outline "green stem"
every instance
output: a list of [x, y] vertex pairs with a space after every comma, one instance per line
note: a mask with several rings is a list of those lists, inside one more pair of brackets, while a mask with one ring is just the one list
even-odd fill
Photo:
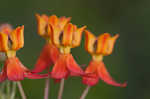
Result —
[[64, 79], [62, 79], [60, 83], [60, 86], [58, 94], [58, 98], [56, 99], [62, 99], [62, 96], [64, 88]]
[[22, 99], [27, 99], [24, 91], [22, 86], [21, 82], [18, 81], [17, 84], [18, 87], [21, 95]]
[[7, 81], [6, 92], [7, 90], [7, 98], [10, 98], [10, 81]]
[[13, 82], [12, 88], [12, 92], [10, 98], [11, 99], [15, 99], [16, 89], [16, 82]]
[[45, 84], [45, 90], [44, 95], [44, 99], [48, 99], [49, 94], [49, 90], [50, 84], [49, 85], [50, 81], [50, 80], [51, 79], [47, 78]]
[[87, 97], [88, 92], [91, 87], [89, 86], [87, 86], [83, 92], [80, 98], [81, 99], [85, 99], [86, 95]]

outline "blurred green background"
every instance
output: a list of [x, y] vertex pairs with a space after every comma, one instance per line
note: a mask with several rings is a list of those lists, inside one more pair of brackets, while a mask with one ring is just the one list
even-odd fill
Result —
[[[98, 85], [94, 86], [90, 91], [86, 99], [150, 99], [150, 82], [149, 78], [150, 72], [149, 60], [150, 52], [147, 51], [150, 50], [150, 46], [148, 45], [150, 41], [150, 28], [149, 30], [150, 22], [149, 20], [150, 16], [150, 0], [0, 0], [0, 23], [10, 23], [15, 27], [19, 25], [25, 25], [25, 44], [24, 48], [20, 50], [17, 54], [20, 59], [28, 68], [32, 69], [41, 50], [44, 44], [44, 40], [37, 35], [37, 26], [35, 17], [35, 13], [45, 14], [50, 15], [55, 14], [58, 16], [68, 16], [72, 17], [72, 23], [79, 25], [77, 26], [87, 25], [88, 29], [97, 35], [107, 31], [113, 35], [119, 32], [120, 37], [117, 41], [112, 55], [105, 57], [104, 61], [108, 70], [114, 79], [120, 82], [128, 81], [128, 87], [124, 88], [114, 87], [106, 84], [101, 80]], [[79, 99], [82, 92], [85, 87], [81, 82], [81, 78], [70, 78], [65, 81], [65, 88], [63, 96], [63, 99]], [[43, 99], [44, 79], [40, 80], [32, 80], [26, 79], [21, 83], [23, 83], [24, 89], [27, 95], [28, 99]], [[84, 49], [84, 38], [83, 38], [81, 46], [72, 50], [72, 53], [79, 64], [88, 64], [91, 58], [88, 53]], [[51, 79], [50, 99], [56, 99], [59, 86], [59, 84], [55, 84]]]

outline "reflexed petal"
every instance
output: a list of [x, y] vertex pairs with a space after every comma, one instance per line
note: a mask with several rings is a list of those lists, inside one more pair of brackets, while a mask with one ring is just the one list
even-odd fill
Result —
[[92, 86], [97, 84], [99, 80], [99, 78], [97, 74], [97, 67], [99, 63], [95, 61], [91, 61], [85, 71], [86, 76], [83, 76], [82, 82], [87, 85]]
[[95, 61], [91, 61], [85, 71], [86, 74], [90, 74], [98, 72], [97, 71], [97, 67], [99, 63], [100, 62]]
[[85, 84], [91, 86], [93, 86], [97, 84], [99, 80], [99, 78], [96, 73], [91, 73], [93, 74], [88, 74], [88, 77], [83, 77], [82, 81], [84, 85]]
[[41, 72], [46, 69], [48, 70], [50, 66], [56, 62], [59, 56], [59, 51], [54, 45], [50, 44], [46, 44], [42, 50], [42, 51], [39, 58], [38, 59], [36, 65], [35, 63], [35, 68], [31, 71], [35, 73]]
[[108, 84], [115, 86], [124, 87], [126, 87], [127, 84], [125, 83], [122, 84], [118, 83], [115, 81], [113, 79], [109, 74], [106, 68], [105, 67], [104, 63], [102, 61], [98, 67], [98, 71], [97, 71], [100, 78], [101, 79]]
[[82, 69], [80, 67], [76, 62], [71, 54], [68, 54], [67, 56], [66, 63], [67, 67], [70, 72], [72, 76], [77, 76], [85, 74], [84, 73]]
[[58, 49], [55, 45], [51, 44], [50, 45], [50, 56], [53, 63], [53, 64], [58, 60], [59, 56], [59, 54], [60, 54]]
[[37, 79], [48, 78], [50, 76], [47, 74], [35, 74], [28, 72], [24, 74], [24, 76], [30, 79]]
[[24, 74], [26, 70], [25, 68], [19, 60], [18, 58], [14, 57], [7, 59], [5, 63], [6, 65], [7, 63], [7, 75], [9, 80], [17, 81], [25, 79], [24, 78]]
[[[48, 69], [48, 67], [50, 67], [53, 63], [52, 64], [51, 53], [52, 55], [51, 50], [52, 50], [50, 44], [46, 44], [42, 50], [38, 59], [35, 65], [35, 68], [31, 71], [37, 73], [41, 72], [46, 69]], [[53, 50], [53, 52], [54, 52], [54, 51]], [[54, 55], [54, 57], [55, 57], [55, 56]]]
[[64, 54], [60, 55], [58, 60], [56, 62], [52, 70], [51, 75], [52, 78], [59, 79], [65, 78], [68, 74], [69, 73], [66, 66], [66, 55], [62, 55]]
[[94, 52], [94, 44], [96, 40], [96, 37], [90, 32], [86, 30], [85, 31], [85, 48], [89, 53], [93, 54]]

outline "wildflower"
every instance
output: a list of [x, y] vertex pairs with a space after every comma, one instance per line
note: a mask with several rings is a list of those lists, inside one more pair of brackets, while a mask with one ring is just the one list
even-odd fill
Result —
[[[52, 77], [59, 80], [60, 79], [65, 78], [69, 75], [76, 76], [82, 75], [83, 73], [83, 71], [76, 62], [73, 57], [71, 53], [70, 54], [71, 48], [72, 48], [76, 47], [80, 45], [80, 42], [82, 37], [82, 33], [86, 27], [87, 26], [80, 27], [82, 28], [77, 28], [77, 26], [66, 22], [66, 18], [64, 17], [63, 17], [60, 19], [59, 19], [55, 16], [54, 15], [51, 19], [50, 23], [49, 28], [51, 28], [53, 32], [52, 33], [52, 38], [53, 44], [57, 46], [59, 48], [60, 52], [60, 53], [59, 57], [54, 66], [51, 73], [51, 77]], [[60, 23], [63, 23], [63, 25], [58, 24]]]
[[[52, 44], [51, 37], [52, 31], [53, 33], [52, 29], [49, 29], [48, 26], [49, 23], [54, 23], [51, 20], [51, 19], [53, 16], [48, 17], [47, 15], [43, 15], [41, 16], [38, 14], [36, 14], [37, 21], [38, 25], [38, 34], [46, 40], [46, 43], [43, 48], [37, 61], [35, 65], [35, 68], [31, 71], [35, 73], [41, 72], [46, 69], [48, 70], [52, 64], [54, 64], [56, 60], [57, 60], [59, 55], [59, 51], [56, 46]], [[59, 23], [59, 25], [62, 25], [62, 23]], [[70, 20], [65, 21], [67, 22]], [[58, 19], [61, 20], [61, 19], [62, 18]]]
[[23, 80], [25, 76], [26, 77], [32, 79], [38, 79], [43, 78], [48, 76], [45, 74], [46, 75], [42, 74], [44, 75], [33, 74], [24, 66], [16, 56], [16, 51], [23, 47], [24, 45], [24, 26], [18, 27], [16, 29], [4, 32], [6, 31], [4, 30], [9, 30], [9, 27], [6, 26], [5, 28], [0, 31], [0, 52], [2, 52], [6, 53], [7, 59], [6, 58], [5, 63], [1, 73], [0, 74], [0, 82], [1, 82], [8, 78], [8, 80], [19, 81], [19, 80]]
[[85, 43], [85, 47], [86, 51], [87, 51], [92, 55], [92, 59], [85, 71], [85, 73], [89, 76], [84, 76], [83, 79], [83, 83], [87, 85], [92, 86], [98, 83], [99, 79], [103, 80], [105, 83], [116, 86], [125, 87], [126, 85], [126, 83], [121, 84], [116, 82], [110, 75], [107, 70], [103, 62], [103, 56], [106, 56], [111, 54], [116, 40], [119, 36], [118, 34], [113, 37], [110, 37], [112, 36], [108, 33], [105, 33], [101, 35], [96, 38], [92, 33], [86, 30], [85, 33], [86, 39]]

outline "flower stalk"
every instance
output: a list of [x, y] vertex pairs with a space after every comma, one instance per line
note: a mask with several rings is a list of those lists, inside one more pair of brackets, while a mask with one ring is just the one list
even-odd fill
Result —
[[22, 98], [23, 99], [27, 99], [24, 91], [22, 85], [20, 81], [19, 82], [18, 80], [17, 85], [19, 89], [20, 94]]
[[13, 82], [12, 88], [12, 92], [10, 98], [11, 99], [15, 99], [16, 89], [16, 82]]
[[87, 86], [83, 92], [80, 98], [81, 99], [85, 99], [91, 87], [92, 86]]
[[50, 85], [50, 79], [48, 77], [45, 82], [45, 86], [44, 95], [44, 99], [48, 99], [49, 95], [49, 91], [50, 87], [49, 89]]
[[61, 78], [60, 86], [58, 94], [58, 98], [56, 99], [62, 99], [62, 96], [64, 88], [64, 81], [66, 80], [62, 79]]

